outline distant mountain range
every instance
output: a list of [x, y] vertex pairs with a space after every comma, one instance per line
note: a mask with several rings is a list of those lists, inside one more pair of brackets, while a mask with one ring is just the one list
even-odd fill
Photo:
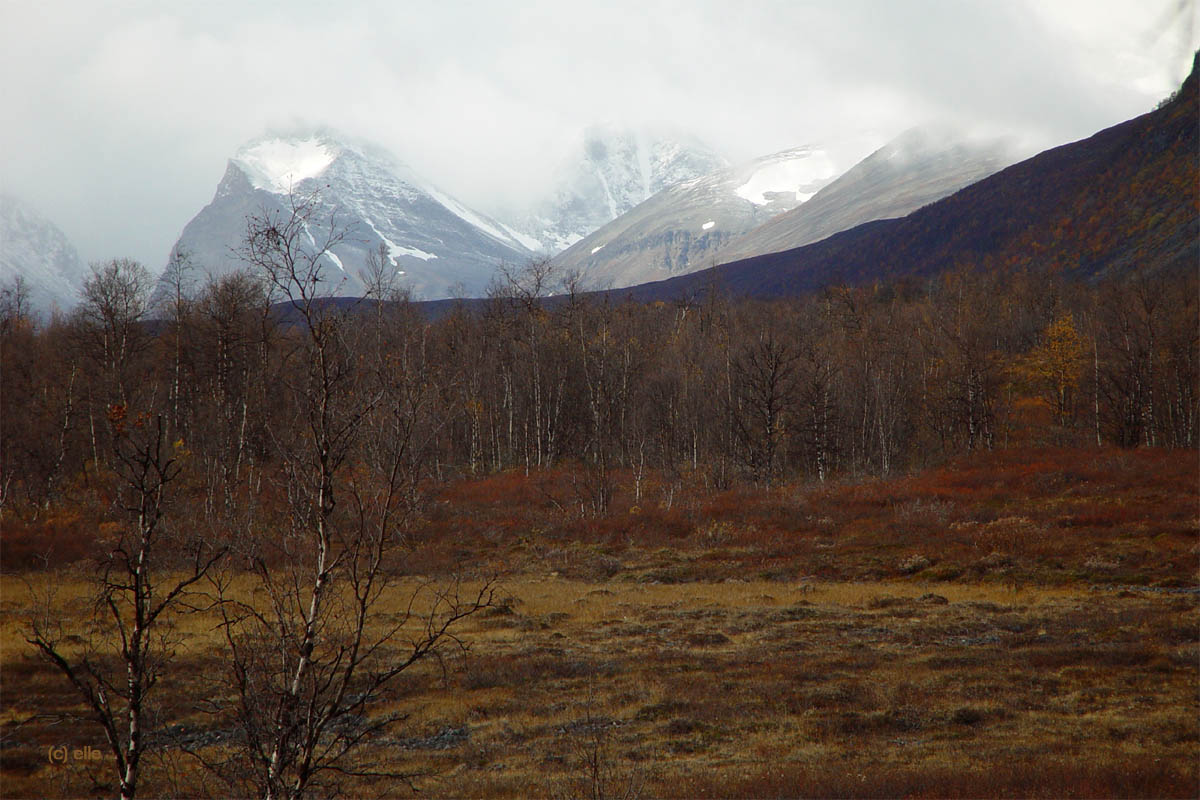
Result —
[[577, 152], [560, 170], [556, 186], [528, 212], [504, 215], [503, 222], [469, 208], [427, 183], [385, 150], [324, 131], [252, 140], [234, 155], [212, 202], [186, 226], [175, 247], [208, 273], [218, 274], [242, 267], [235, 250], [244, 237], [246, 217], [266, 209], [282, 210], [288, 192], [317, 194], [321, 217], [350, 227], [353, 235], [332, 249], [325, 271], [332, 296], [359, 296], [366, 292], [359, 275], [368, 253], [384, 244], [400, 285], [408, 286], [418, 300], [484, 295], [498, 266], [553, 254], [553, 266], [562, 274], [577, 274], [586, 288], [623, 287], [704, 269], [730, 253], [755, 255], [821, 238], [869, 220], [902, 215], [997, 170], [1013, 159], [995, 142], [971, 143], [943, 132], [910, 131], [848, 170], [819, 146], [796, 147], [731, 168], [716, 152], [688, 137], [598, 125], [583, 132]]
[[1200, 98], [1195, 61], [1193, 70], [1176, 95], [1154, 111], [1102, 131], [1089, 138], [1049, 150], [1003, 170], [904, 217], [867, 223], [799, 248], [739, 260], [696, 273], [635, 287], [620, 294], [644, 301], [694, 295], [716, 285], [737, 296], [775, 297], [799, 294], [826, 286], [925, 276], [963, 267], [984, 270], [1012, 270], [1030, 266], [1051, 268], [1081, 279], [1133, 273], [1195, 273], [1200, 263]]
[[499, 220], [465, 205], [425, 180], [383, 148], [328, 131], [306, 131], [284, 136], [267, 136], [247, 143], [232, 157], [212, 202], [187, 224], [173, 251], [185, 254], [206, 273], [217, 275], [244, 267], [235, 252], [245, 235], [247, 215], [284, 210], [289, 193], [318, 198], [318, 218], [350, 230], [346, 240], [332, 247], [324, 271], [331, 295], [359, 296], [366, 292], [360, 274], [368, 253], [384, 245], [397, 272], [397, 284], [409, 288], [417, 299], [483, 295], [500, 264], [518, 265], [531, 258], [556, 252], [678, 180], [691, 179], [725, 163], [719, 155], [695, 142], [604, 126], [586, 130], [575, 158], [561, 169], [555, 189], [531, 210]]
[[[237, 254], [250, 215], [287, 213], [290, 195], [314, 198], [313, 244], [330, 224], [349, 232], [327, 252], [322, 269], [330, 297], [362, 296], [367, 255], [382, 248], [387, 266], [417, 300], [484, 296], [499, 266], [552, 256], [552, 265], [592, 288], [616, 287], [639, 299], [659, 299], [692, 294], [716, 283], [737, 294], [778, 297], [834, 284], [927, 275], [954, 268], [1007, 269], [1044, 264], [1081, 277], [1196, 268], [1200, 261], [1196, 70], [1174, 98], [1148, 114], [1015, 164], [1010, 146], [929, 129], [911, 129], [847, 170], [819, 146], [796, 147], [733, 168], [715, 151], [687, 136], [600, 126], [586, 130], [549, 193], [524, 211], [488, 216], [450, 197], [383, 148], [323, 129], [256, 138], [234, 153], [212, 199], [184, 228], [172, 252], [185, 255], [201, 274], [217, 276], [246, 267]], [[16, 198], [0, 197], [0, 282], [24, 276], [36, 307], [70, 309], [89, 272], [61, 230]]]
[[580, 273], [586, 284], [598, 288], [630, 286], [705, 269], [718, 263], [804, 245], [871, 220], [899, 217], [993, 173], [1015, 160], [1011, 146], [999, 141], [973, 141], [945, 130], [911, 129], [845, 172], [819, 147], [804, 147], [785, 151], [665, 189], [556, 257], [553, 264], [565, 271]]

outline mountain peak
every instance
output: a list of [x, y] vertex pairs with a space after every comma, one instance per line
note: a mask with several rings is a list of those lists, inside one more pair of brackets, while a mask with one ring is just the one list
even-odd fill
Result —
[[242, 169], [255, 187], [276, 194], [287, 194], [302, 181], [319, 175], [340, 155], [341, 147], [328, 136], [311, 135], [303, 138], [269, 136], [253, 140], [239, 149], [232, 160]]
[[[432, 299], [448, 297], [460, 292], [483, 293], [498, 264], [517, 262], [529, 253], [525, 246], [500, 225], [418, 178], [386, 148], [323, 129], [268, 134], [248, 142], [235, 152], [211, 203], [186, 225], [174, 250], [186, 252], [203, 271], [217, 275], [241, 268], [234, 252], [245, 233], [247, 217], [269, 210], [287, 214], [287, 194], [304, 193], [313, 205], [314, 219], [347, 232], [322, 258], [323, 274], [332, 295], [359, 296], [367, 290], [361, 271], [381, 246], [399, 284], [410, 288], [414, 296]], [[316, 248], [312, 232], [308, 240]]]
[[572, 155], [559, 166], [554, 187], [543, 200], [532, 207], [512, 214], [510, 227], [526, 232], [528, 240], [546, 252], [559, 253], [667, 187], [697, 178], [728, 164], [723, 157], [691, 136], [667, 130], [602, 122], [580, 129], [575, 137]]
[[0, 278], [6, 287], [18, 276], [24, 280], [31, 293], [32, 306], [45, 312], [55, 306], [65, 310], [71, 308], [79, 301], [79, 291], [90, 273], [72, 244], [60, 229], [28, 203], [16, 196], [0, 193], [0, 251]]

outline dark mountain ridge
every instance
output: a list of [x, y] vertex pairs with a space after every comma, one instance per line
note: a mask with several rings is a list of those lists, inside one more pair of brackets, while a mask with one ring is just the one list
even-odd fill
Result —
[[736, 296], [774, 297], [800, 294], [834, 284], [854, 284], [931, 275], [961, 267], [1013, 270], [1025, 267], [1052, 268], [1074, 278], [1117, 277], [1134, 272], [1163, 273], [1195, 270], [1200, 262], [1200, 201], [1196, 184], [1200, 163], [1200, 105], [1195, 61], [1191, 73], [1175, 96], [1153, 111], [1100, 132], [1086, 139], [1054, 148], [1008, 168], [902, 218], [872, 222], [796, 249], [744, 259], [687, 275], [621, 290], [617, 294], [645, 301], [692, 295], [714, 284]]

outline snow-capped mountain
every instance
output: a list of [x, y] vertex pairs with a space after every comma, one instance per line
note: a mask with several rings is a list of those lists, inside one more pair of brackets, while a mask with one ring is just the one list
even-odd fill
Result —
[[817, 193], [811, 200], [788, 212], [772, 218], [764, 224], [734, 240], [719, 251], [718, 262], [725, 263], [765, 253], [778, 252], [818, 241], [836, 233], [873, 220], [901, 217], [972, 184], [1014, 163], [1020, 156], [1011, 144], [1001, 140], [969, 139], [948, 129], [924, 128], [908, 130], [860, 162]]
[[286, 210], [290, 195], [315, 198], [314, 242], [332, 225], [349, 230], [345, 238], [332, 247], [322, 273], [332, 296], [361, 296], [366, 292], [361, 275], [369, 253], [384, 245], [390, 267], [396, 269], [397, 285], [409, 288], [417, 299], [439, 299], [461, 294], [481, 296], [499, 264], [520, 262], [530, 255], [526, 247], [499, 223], [471, 209], [425, 182], [385, 149], [324, 131], [287, 136], [268, 136], [248, 142], [232, 157], [211, 203], [187, 224], [172, 251], [185, 254], [203, 273], [217, 275], [244, 268], [235, 253], [245, 237], [247, 216]]
[[596, 125], [583, 130], [571, 156], [560, 165], [552, 189], [546, 198], [527, 211], [506, 215], [510, 230], [523, 232], [526, 246], [551, 254], [560, 252], [669, 186], [699, 177], [726, 166], [728, 162], [709, 147], [686, 135], [658, 131], [636, 130], [609, 125]]
[[726, 242], [807, 201], [841, 172], [841, 168], [822, 147], [803, 146], [766, 156], [740, 166], [723, 169], [666, 188], [559, 254], [553, 262], [565, 271], [579, 271], [587, 285], [598, 288], [629, 286], [711, 267], [714, 255]]
[[66, 312], [80, 301], [80, 289], [91, 273], [80, 258], [75, 248], [60, 229], [26, 203], [13, 196], [0, 194], [0, 287], [9, 288], [17, 276], [22, 276], [28, 288], [31, 307], [40, 311], [50, 311], [54, 306]]

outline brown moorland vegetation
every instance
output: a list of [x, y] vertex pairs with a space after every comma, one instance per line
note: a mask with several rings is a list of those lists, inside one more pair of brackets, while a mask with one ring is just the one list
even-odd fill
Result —
[[[617, 498], [607, 518], [580, 518], [564, 506], [572, 488], [569, 470], [506, 473], [447, 485], [415, 539], [410, 566], [428, 576], [465, 565], [503, 572], [503, 601], [466, 622], [460, 632], [468, 650], [453, 649], [397, 684], [375, 713], [406, 712], [403, 729], [371, 744], [370, 759], [413, 776], [423, 792], [439, 796], [579, 796], [599, 782], [605, 796], [722, 797], [1194, 797], [1200, 748], [1200, 607], [1197, 603], [1197, 464], [1194, 452], [1104, 449], [999, 450], [906, 477], [676, 495], [670, 510]], [[51, 764], [46, 753], [51, 744], [100, 747], [103, 739], [86, 723], [63, 727], [63, 718], [82, 711], [70, 690], [21, 640], [32, 597], [53, 582], [67, 604], [86, 596], [79, 576], [64, 570], [24, 570], [4, 578], [5, 796], [103, 796], [115, 788], [97, 763]], [[229, 728], [200, 709], [207, 673], [221, 661], [220, 639], [200, 614], [181, 620], [190, 641], [166, 692], [169, 718], [144, 788], [152, 796], [222, 791], [186, 752], [200, 745], [220, 749]], [[364, 780], [342, 786], [349, 795], [408, 790]], [[454, 536], [454, 564], [427, 554], [446, 552]], [[5, 527], [6, 546], [26, 533]]]

